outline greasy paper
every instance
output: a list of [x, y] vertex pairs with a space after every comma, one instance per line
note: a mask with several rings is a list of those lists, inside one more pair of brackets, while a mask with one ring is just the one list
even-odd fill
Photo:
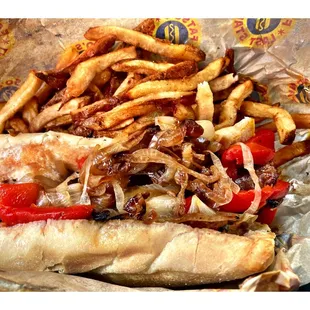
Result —
[[[155, 36], [177, 43], [190, 43], [200, 47], [206, 54], [206, 63], [225, 54], [226, 49], [233, 48], [235, 52], [235, 67], [238, 74], [250, 76], [255, 80], [269, 86], [262, 99], [271, 103], [279, 103], [283, 106], [292, 106], [300, 105], [302, 110], [310, 103], [310, 19], [270, 18], [203, 19], [180, 18], [156, 19]], [[6, 102], [21, 84], [31, 69], [46, 70], [54, 68], [58, 58], [65, 47], [74, 46], [79, 52], [85, 50], [91, 42], [84, 39], [83, 35], [89, 27], [104, 25], [115, 25], [134, 29], [143, 19], [4, 19], [0, 19], [0, 102]], [[301, 286], [310, 282], [310, 156], [294, 160], [282, 169], [282, 177], [291, 182], [291, 190], [279, 208], [275, 224], [279, 230], [280, 244], [288, 250], [287, 257], [294, 271], [301, 280]], [[302, 140], [308, 138], [308, 132], [301, 131], [296, 139]], [[93, 286], [99, 290], [107, 290], [104, 286]]]

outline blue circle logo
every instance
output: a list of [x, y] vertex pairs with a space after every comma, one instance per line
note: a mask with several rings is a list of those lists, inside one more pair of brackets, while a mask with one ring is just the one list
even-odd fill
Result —
[[18, 88], [17, 86], [7, 86], [0, 89], [0, 101], [5, 101], [6, 103], [15, 92]]
[[249, 18], [251, 19], [247, 19], [247, 27], [252, 34], [257, 35], [263, 34], [267, 34], [271, 32], [276, 29], [279, 26], [281, 19], [258, 18], [257, 19]]
[[171, 42], [177, 44], [183, 44], [187, 42], [189, 34], [188, 35], [188, 30], [185, 25], [184, 26], [181, 22], [175, 21], [168, 21], [160, 25], [156, 32], [156, 36], [157, 38], [169, 40]]

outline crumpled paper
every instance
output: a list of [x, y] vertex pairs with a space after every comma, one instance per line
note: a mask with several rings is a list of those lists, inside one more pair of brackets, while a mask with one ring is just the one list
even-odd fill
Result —
[[[283, 106], [291, 108], [296, 111], [296, 105], [301, 107], [302, 113], [309, 113], [310, 93], [310, 69], [309, 65], [310, 49], [310, 19], [272, 18], [205, 19], [176, 18], [156, 19], [157, 24], [154, 35], [160, 38], [168, 39], [175, 43], [190, 43], [200, 47], [206, 54], [206, 62], [225, 54], [226, 49], [233, 48], [235, 52], [235, 67], [238, 74], [247, 75], [259, 82], [269, 86], [263, 99], [271, 103], [279, 103]], [[43, 19], [0, 19], [0, 102], [7, 101], [20, 85], [31, 69], [47, 70], [54, 68], [58, 57], [65, 47], [72, 45], [79, 51], [85, 50], [90, 41], [85, 40], [83, 35], [88, 28], [101, 25], [116, 25], [134, 29], [143, 19]], [[282, 168], [282, 177], [291, 181], [291, 190], [279, 208], [276, 218], [275, 226], [279, 229], [279, 240], [284, 241], [281, 245], [287, 249], [287, 257], [294, 271], [300, 279], [302, 285], [310, 283], [310, 162], [310, 156], [293, 160]], [[301, 132], [297, 138], [301, 140], [308, 139], [308, 133]], [[93, 286], [101, 290], [106, 288]], [[37, 274], [33, 279], [40, 278]], [[56, 275], [61, 278], [66, 275]]]

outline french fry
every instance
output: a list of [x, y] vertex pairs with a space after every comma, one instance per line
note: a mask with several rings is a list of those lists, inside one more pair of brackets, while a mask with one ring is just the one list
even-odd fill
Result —
[[230, 86], [229, 88], [222, 90], [218, 92], [214, 92], [213, 94], [213, 98], [214, 102], [222, 102], [222, 101], [227, 99], [235, 87], [235, 86], [231, 85], [233, 86]]
[[198, 62], [205, 59], [205, 53], [199, 49], [191, 45], [175, 44], [170, 43], [156, 39], [151, 36], [142, 33], [137, 31], [113, 26], [102, 26], [90, 28], [85, 34], [85, 38], [89, 40], [97, 40], [104, 36], [108, 34], [115, 35], [117, 38], [117, 40], [139, 47], [150, 52], [164, 56], [180, 59], [189, 60], [194, 60]]
[[111, 128], [111, 130], [119, 130], [124, 128], [130, 125], [135, 121], [134, 118], [129, 118], [131, 119], [128, 119]]
[[89, 84], [88, 91], [91, 92], [94, 99], [96, 101], [104, 99], [104, 96], [98, 87], [93, 82]]
[[59, 117], [47, 123], [44, 127], [49, 130], [54, 128], [57, 127], [62, 127], [60, 126], [68, 125], [72, 124], [72, 119], [71, 115], [64, 115]]
[[72, 99], [68, 102], [62, 107], [62, 103], [58, 103], [48, 107], [38, 114], [38, 116], [34, 119], [30, 125], [30, 131], [33, 132], [37, 132], [41, 129], [48, 123], [54, 119], [62, 116], [70, 114], [70, 112], [79, 108], [89, 103], [90, 99], [90, 97], [86, 96], [84, 97], [83, 97]]
[[137, 57], [136, 51], [134, 47], [128, 47], [100, 56], [94, 57], [83, 62], [78, 65], [73, 72], [67, 83], [66, 95], [69, 97], [77, 97], [83, 93], [87, 88], [92, 81], [95, 76], [100, 72], [106, 69], [115, 63], [123, 59], [132, 59]]
[[216, 78], [213, 80], [209, 82], [210, 87], [213, 93], [216, 92], [218, 92], [224, 90], [228, 88], [232, 85], [238, 81], [238, 75], [233, 76], [235, 75], [233, 73], [225, 75]]
[[76, 67], [79, 64], [95, 56], [106, 54], [109, 50], [113, 45], [114, 45], [116, 37], [112, 35], [108, 35], [101, 38], [91, 45], [74, 60], [69, 64], [65, 67], [66, 71], [71, 73]]
[[144, 103], [146, 104], [136, 106], [134, 109], [123, 109], [121, 114], [116, 112], [113, 115], [114, 111], [104, 112], [99, 112], [94, 116], [87, 119], [83, 122], [83, 126], [90, 129], [94, 130], [98, 130], [107, 129], [115, 126], [119, 124], [128, 119], [139, 116], [147, 114], [151, 112], [156, 111], [157, 107], [155, 103]]
[[293, 143], [282, 148], [278, 150], [275, 154], [273, 161], [274, 165], [276, 168], [280, 166], [297, 157], [298, 157], [306, 155], [310, 153], [310, 140], [304, 140], [306, 141], [301, 141]]
[[182, 79], [187, 76], [197, 73], [198, 69], [197, 63], [193, 61], [184, 61], [176, 64], [169, 68], [165, 71], [159, 72], [148, 76], [141, 80], [139, 83], [140, 84], [150, 81], [160, 80], [177, 79]]
[[17, 117], [13, 117], [13, 118], [9, 120], [9, 125], [15, 132], [16, 133], [29, 133], [29, 132], [28, 128], [26, 124], [22, 119]]
[[70, 76], [68, 73], [61, 71], [38, 71], [34, 74], [36, 74], [36, 76], [47, 84], [52, 88], [58, 90], [60, 90], [64, 88], [66, 84], [66, 83]]
[[0, 112], [1, 110], [4, 106], [5, 106], [6, 102], [0, 102]]
[[252, 93], [253, 89], [253, 83], [249, 80], [248, 80], [243, 83], [236, 86], [227, 99], [227, 100], [222, 103], [222, 110], [219, 119], [220, 123], [214, 127], [216, 128], [214, 129], [218, 130], [222, 128], [234, 125], [236, 121], [237, 117], [237, 113], [240, 108], [243, 101], [246, 98]]
[[71, 111], [71, 115], [74, 122], [78, 124], [79, 124], [94, 114], [101, 111], [108, 111], [118, 105], [119, 101], [117, 98], [111, 97], [113, 98], [107, 98], [93, 103], [80, 108], [76, 110]]
[[255, 134], [255, 122], [253, 118], [249, 117], [245, 117], [245, 118], [235, 124], [235, 125], [216, 130], [215, 133], [214, 137], [214, 141], [218, 142], [222, 144], [222, 149], [226, 149], [231, 145], [238, 142], [245, 142]]
[[37, 92], [35, 96], [37, 99], [39, 107], [40, 106], [42, 106], [47, 100], [52, 93], [53, 92], [53, 88], [49, 86], [49, 85], [44, 82], [40, 89]]
[[106, 69], [96, 74], [92, 82], [94, 84], [98, 87], [101, 88], [111, 79], [112, 74], [110, 69]]
[[205, 68], [194, 75], [186, 78], [181, 79], [156, 81], [149, 81], [138, 85], [131, 89], [126, 95], [126, 97], [133, 99], [141, 97], [147, 95], [151, 93], [155, 93], [159, 90], [163, 92], [180, 91], [188, 91], [196, 89], [197, 85], [205, 81], [209, 81], [215, 79], [224, 70], [228, 63], [226, 58], [222, 57], [208, 64]]
[[170, 68], [174, 66], [173, 64], [165, 63], [156, 63], [151, 61], [141, 60], [124, 60], [126, 61], [119, 62], [115, 64], [111, 67], [114, 71], [121, 72], [133, 72], [135, 73], [149, 75], [165, 71]]
[[44, 105], [43, 105], [42, 109], [44, 109], [55, 104], [60, 102], [65, 103], [67, 101], [68, 101], [65, 95], [66, 90], [65, 88], [55, 93], [53, 97]]
[[205, 82], [198, 84], [196, 98], [197, 105], [196, 110], [196, 115], [198, 120], [208, 120], [212, 121], [213, 120], [214, 108], [213, 99], [213, 95], [208, 82]]
[[195, 119], [195, 113], [192, 107], [191, 106], [187, 106], [179, 103], [178, 102], [175, 106], [173, 113], [173, 116], [179, 120], [182, 121], [186, 119]]
[[[293, 113], [295, 114], [290, 114], [296, 126], [296, 129], [310, 129], [310, 114], [303, 114]], [[259, 125], [258, 128], [263, 129], [268, 129], [272, 130], [276, 132], [277, 130], [276, 124], [272, 121], [273, 122], [269, 122], [262, 125]]]
[[164, 99], [170, 99], [168, 100], [178, 99], [183, 97], [192, 95], [192, 92], [162, 92], [155, 94], [153, 94], [130, 101], [124, 103], [118, 106], [107, 112], [103, 113], [98, 113], [94, 116], [87, 119], [83, 122], [83, 125], [88, 128], [95, 130], [100, 130], [110, 128], [130, 118], [147, 114], [153, 111], [156, 106], [153, 102]]
[[291, 144], [294, 140], [295, 136], [296, 126], [292, 117], [287, 111], [281, 108], [264, 104], [251, 102], [252, 101], [246, 101], [242, 103], [241, 111], [244, 115], [263, 118], [272, 118], [277, 128], [277, 130], [281, 144]]
[[35, 96], [28, 101], [23, 108], [22, 113], [22, 119], [29, 125], [31, 124], [33, 120], [37, 117], [38, 113], [38, 100], [36, 96]]
[[16, 92], [12, 96], [1, 110], [0, 113], [0, 133], [4, 132], [3, 131], [4, 127], [6, 121], [14, 116], [16, 112], [22, 108], [36, 93], [41, 86], [43, 81], [36, 77], [36, 76], [32, 70], [28, 76], [26, 80]]
[[141, 75], [138, 74], [130, 71], [125, 79], [113, 94], [114, 97], [122, 97], [122, 94], [124, 94], [141, 80]]
[[63, 52], [59, 58], [55, 68], [57, 71], [61, 71], [62, 70], [68, 66], [68, 64], [72, 63], [79, 55], [78, 50], [71, 46], [68, 46]]

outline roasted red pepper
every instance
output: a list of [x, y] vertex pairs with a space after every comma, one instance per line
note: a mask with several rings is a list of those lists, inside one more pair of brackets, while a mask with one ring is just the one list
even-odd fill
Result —
[[8, 206], [13, 207], [29, 207], [31, 204], [36, 203], [39, 194], [40, 188], [39, 184], [33, 183], [25, 183], [21, 184], [0, 184], [0, 205]]
[[257, 221], [263, 224], [265, 224], [270, 225], [273, 221], [277, 212], [278, 208], [270, 208], [267, 206], [266, 206], [259, 211]]
[[279, 179], [273, 188], [273, 193], [270, 197], [269, 199], [272, 200], [277, 200], [282, 198], [285, 197], [289, 190], [290, 185], [289, 182], [284, 181], [280, 180]]
[[[250, 148], [253, 158], [255, 164], [260, 165], [264, 165], [273, 159], [275, 153], [274, 148], [275, 136], [273, 132], [269, 130], [262, 129], [257, 131], [254, 137], [250, 138], [245, 144]], [[239, 165], [243, 165], [243, 156], [241, 146], [237, 144], [233, 145], [223, 152], [222, 156], [222, 160], [223, 166], [231, 170], [232, 163]]]
[[[253, 190], [242, 190], [237, 194], [233, 194], [233, 199], [228, 204], [220, 206], [220, 211], [241, 213], [245, 211], [250, 207], [252, 202], [254, 199], [255, 195], [255, 191]], [[270, 186], [266, 186], [262, 188], [260, 207], [261, 207], [265, 205], [267, 200], [271, 196], [273, 192], [273, 188]]]
[[254, 137], [251, 138], [246, 142], [251, 143], [255, 143], [263, 146], [273, 150], [274, 152], [275, 148], [275, 135], [273, 131], [268, 129], [261, 129], [257, 130]]
[[191, 205], [192, 200], [192, 196], [188, 197], [185, 199], [185, 213], [188, 213], [189, 210]]
[[85, 157], [82, 157], [76, 160], [78, 167], [79, 170], [81, 170], [83, 165], [85, 162], [87, 158], [87, 156], [83, 156]]
[[0, 219], [8, 226], [12, 226], [17, 224], [26, 223], [37, 221], [52, 219], [57, 220], [64, 219], [62, 220], [68, 219], [72, 220], [77, 219], [86, 219], [90, 218], [94, 207], [87, 205], [79, 205], [67, 207], [38, 207], [34, 204], [29, 207], [16, 207], [0, 206]]
[[[264, 165], [266, 164], [273, 159], [275, 152], [271, 149], [253, 142], [244, 143], [249, 147], [253, 157], [254, 163], [260, 165]], [[225, 150], [222, 156], [222, 162], [224, 167], [228, 167], [230, 163], [234, 162], [238, 165], [242, 165], [243, 163], [243, 157], [242, 150], [240, 145], [234, 145]]]

